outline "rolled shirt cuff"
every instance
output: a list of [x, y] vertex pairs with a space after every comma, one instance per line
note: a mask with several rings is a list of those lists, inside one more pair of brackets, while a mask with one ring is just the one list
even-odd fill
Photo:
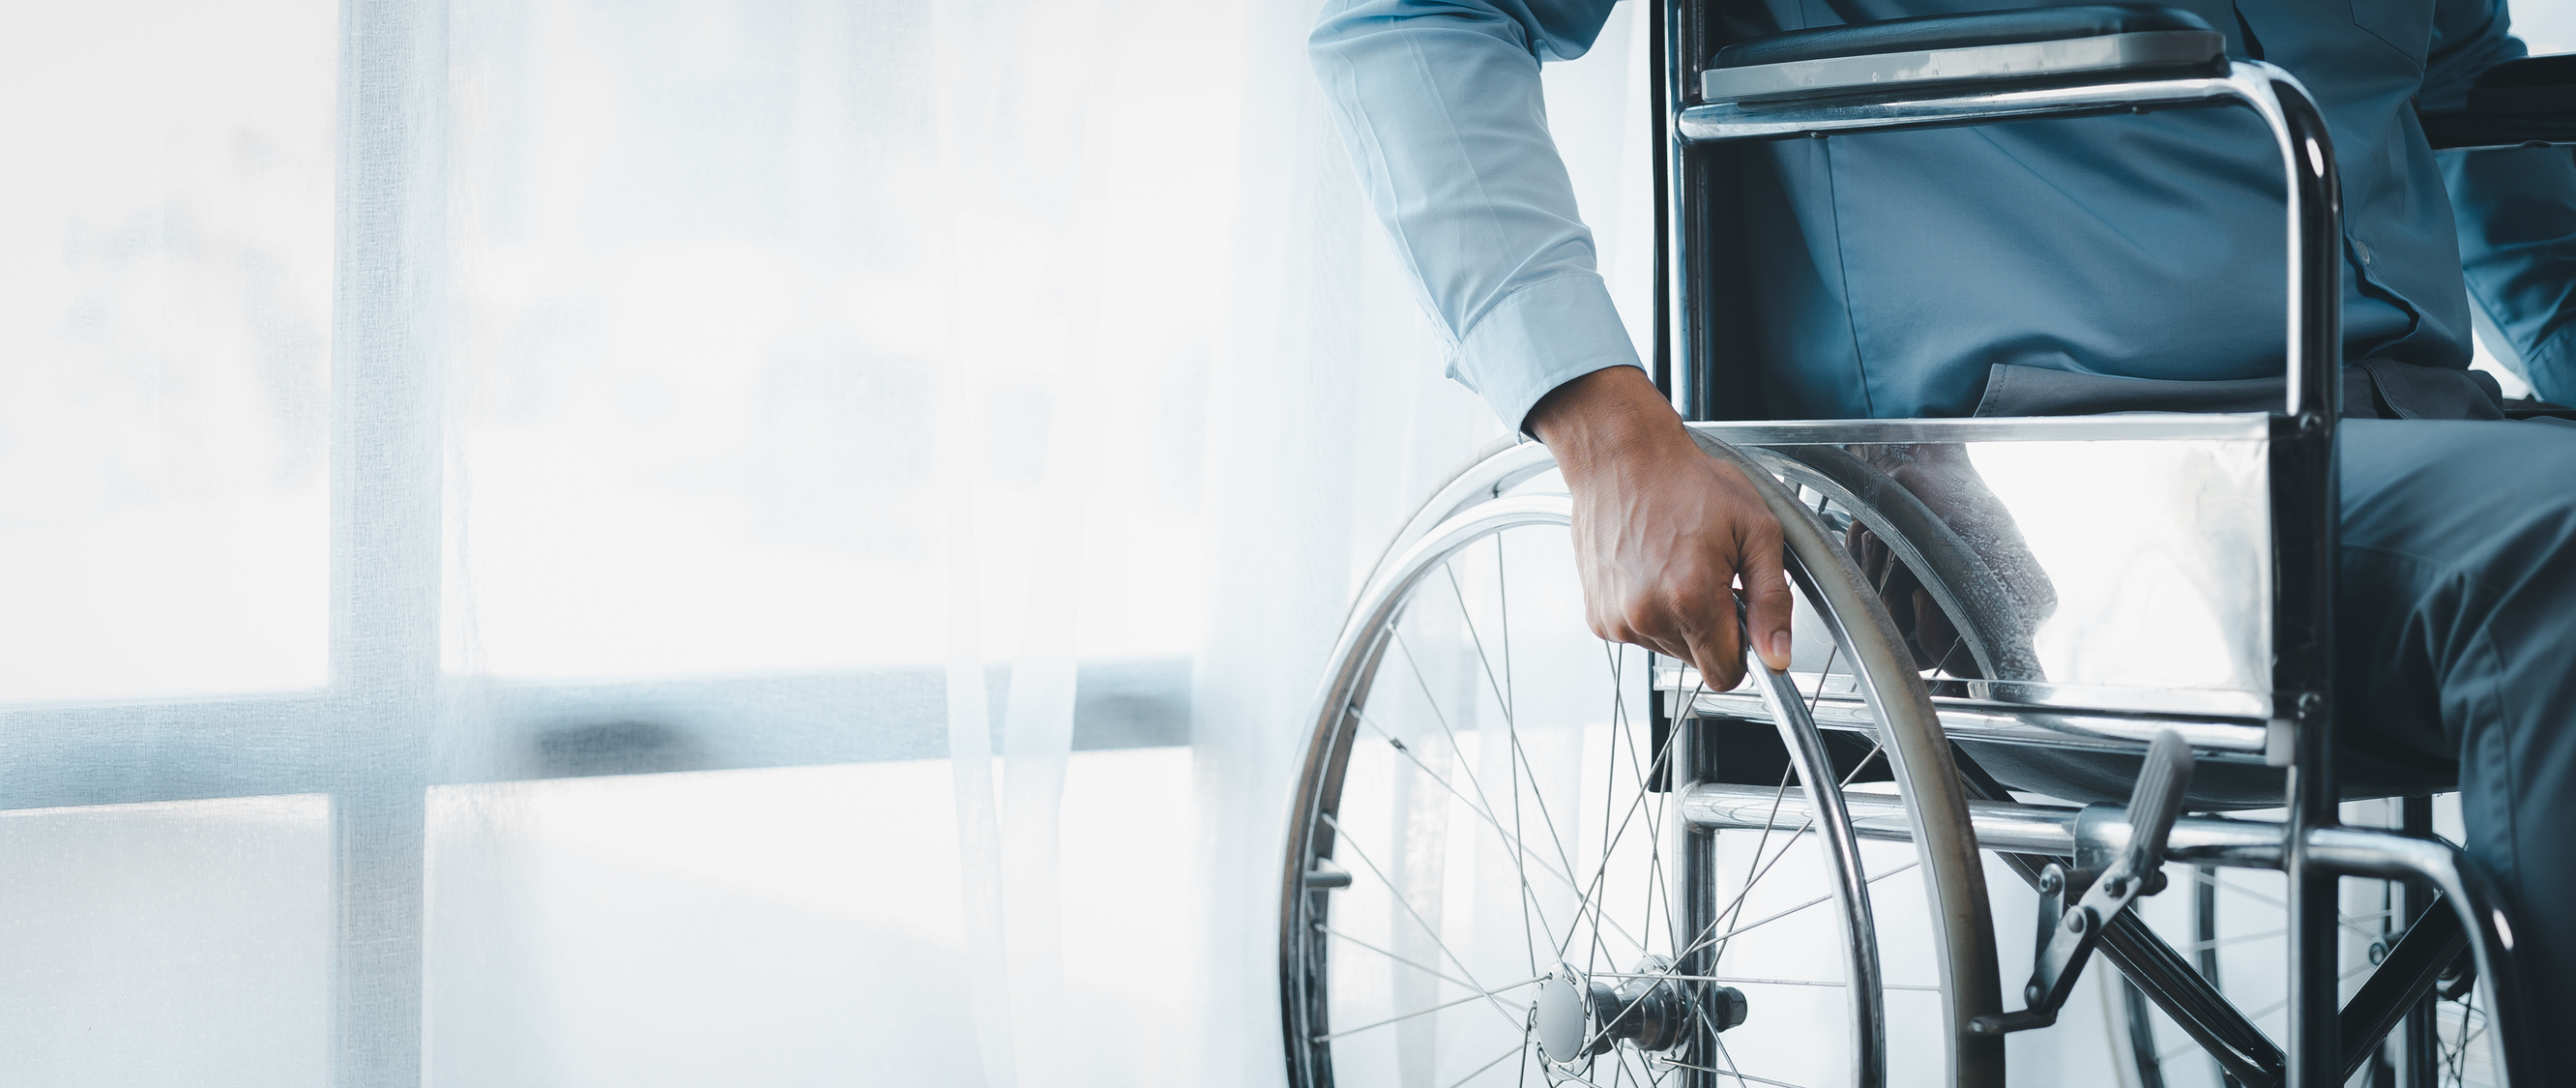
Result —
[[2523, 356], [2523, 376], [2539, 399], [2560, 404], [2576, 403], [2576, 325], [2569, 325], [2556, 330]]
[[1481, 395], [1503, 421], [1525, 432], [1526, 416], [1547, 393], [1577, 377], [1614, 366], [1644, 367], [1599, 275], [1589, 272], [1559, 276], [1524, 286], [1496, 303], [1462, 338], [1448, 360], [1447, 374]]

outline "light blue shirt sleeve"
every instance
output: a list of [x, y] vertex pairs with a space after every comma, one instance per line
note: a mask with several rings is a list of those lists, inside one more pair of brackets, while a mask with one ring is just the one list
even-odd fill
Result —
[[2443, 155], [2443, 169], [2460, 230], [2462, 262], [2471, 303], [2508, 344], [2497, 354], [2524, 377], [2542, 399], [2558, 403], [2576, 402], [2576, 162], [2564, 148], [2535, 148]]
[[1588, 50], [1611, 11], [1611, 0], [1330, 0], [1310, 41], [1310, 57], [1338, 118], [1365, 192], [1449, 344], [1448, 374], [1479, 393], [1506, 423], [1518, 428], [1538, 400], [1566, 381], [1607, 367], [1641, 365], [1597, 268], [1592, 236], [1577, 214], [1572, 185], [1547, 127], [1539, 68], [1542, 59], [1573, 59]]
[[[2442, 154], [2444, 178], [2458, 227], [2463, 270], [2472, 305], [2507, 342], [2498, 355], [2524, 377], [2544, 400], [2576, 404], [2576, 161], [2566, 149], [2530, 148]], [[2525, 55], [2525, 46], [2509, 34], [2509, 14], [2498, 0], [2451, 0], [2436, 7], [2436, 38], [2420, 103], [2429, 110], [2464, 107], [2470, 83], [2493, 65]]]

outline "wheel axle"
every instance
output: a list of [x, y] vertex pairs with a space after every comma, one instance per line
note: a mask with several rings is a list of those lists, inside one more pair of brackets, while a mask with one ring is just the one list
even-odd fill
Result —
[[[1576, 1064], [1626, 1042], [1647, 1053], [1680, 1047], [1687, 1035], [1692, 1003], [1692, 984], [1673, 978], [1671, 961], [1656, 955], [1640, 963], [1618, 987], [1566, 964], [1542, 981], [1531, 1014], [1542, 1058], [1561, 1066]], [[1698, 994], [1706, 1006], [1700, 1014], [1720, 1032], [1743, 1022], [1749, 1009], [1743, 993], [1730, 987], [1707, 986]]]

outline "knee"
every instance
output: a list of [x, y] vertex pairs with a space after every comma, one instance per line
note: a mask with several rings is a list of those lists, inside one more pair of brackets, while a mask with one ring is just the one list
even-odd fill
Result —
[[2576, 490], [2564, 482], [2576, 479], [2576, 424], [2553, 421], [2355, 421], [2350, 421], [2338, 455], [2343, 472], [2345, 546], [2397, 555], [2456, 573], [2494, 594], [2576, 594]]

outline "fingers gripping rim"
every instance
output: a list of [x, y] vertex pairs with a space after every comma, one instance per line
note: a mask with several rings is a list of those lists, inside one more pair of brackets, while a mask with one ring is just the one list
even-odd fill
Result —
[[1892, 620], [1862, 574], [1854, 568], [1820, 520], [1754, 461], [1719, 440], [1695, 431], [1692, 435], [1705, 452], [1742, 470], [1782, 525], [1786, 566], [1819, 615], [1837, 628], [1876, 720], [1913, 827], [1929, 900], [1937, 906], [1932, 918], [1946, 1002], [1945, 1018], [1953, 1039], [1951, 1085], [2000, 1087], [2005, 1081], [2002, 1038], [1969, 1032], [1974, 1017], [2002, 1013], [2000, 977], [1982, 870], [1956, 765], [1923, 683]]

